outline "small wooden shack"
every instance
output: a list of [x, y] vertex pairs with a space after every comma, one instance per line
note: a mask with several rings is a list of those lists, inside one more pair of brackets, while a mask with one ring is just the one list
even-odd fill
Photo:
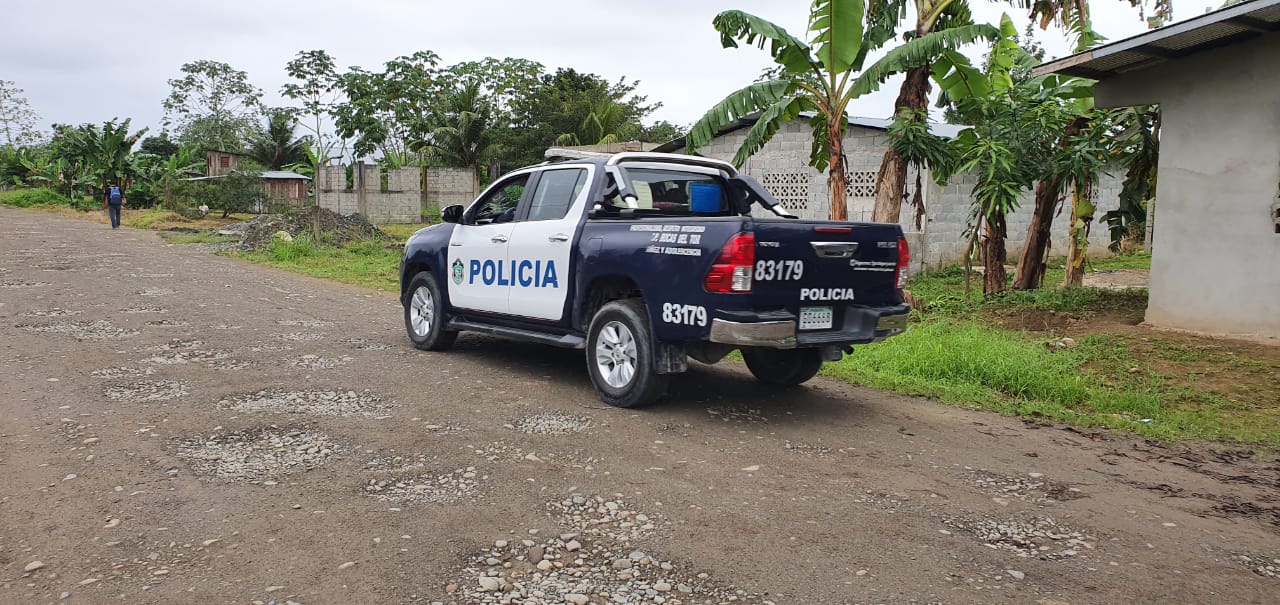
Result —
[[281, 171], [264, 171], [261, 175], [265, 193], [267, 198], [278, 202], [285, 202], [294, 207], [301, 207], [305, 205], [308, 194], [308, 177], [293, 172]]

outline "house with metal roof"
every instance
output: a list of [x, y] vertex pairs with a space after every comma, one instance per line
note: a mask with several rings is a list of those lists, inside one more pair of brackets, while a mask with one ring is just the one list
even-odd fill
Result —
[[1153, 216], [1152, 267], [1146, 322], [1154, 326], [1202, 332], [1280, 339], [1280, 0], [1251, 0], [1039, 66], [1037, 74], [1058, 73], [1097, 79], [1095, 101], [1100, 108], [1159, 104], [1162, 114], [1156, 209]]

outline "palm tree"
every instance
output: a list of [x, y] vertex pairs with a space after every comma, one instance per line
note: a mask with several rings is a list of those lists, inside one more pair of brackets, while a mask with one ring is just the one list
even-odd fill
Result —
[[832, 220], [846, 220], [846, 166], [843, 143], [850, 100], [878, 89], [887, 77], [918, 65], [927, 65], [934, 56], [981, 38], [995, 36], [994, 28], [986, 25], [969, 25], [915, 38], [893, 49], [872, 66], [862, 69], [868, 53], [892, 39], [898, 15], [875, 11], [868, 17], [861, 0], [815, 0], [811, 9], [808, 30], [815, 49], [769, 21], [741, 11], [723, 11], [712, 20], [725, 48], [736, 47], [740, 41], [766, 48], [779, 67], [772, 72], [773, 77], [739, 89], [711, 108], [692, 128], [686, 140], [690, 154], [710, 142], [719, 131], [739, 119], [751, 116], [757, 117], [732, 162], [738, 166], [767, 143], [784, 123], [810, 111], [815, 116], [808, 121], [815, 135], [809, 164], [819, 170], [827, 170]]
[[478, 189], [481, 164], [492, 142], [490, 127], [492, 107], [482, 95], [478, 84], [473, 82], [455, 88], [447, 93], [432, 120], [427, 140], [415, 144], [416, 151], [448, 166], [471, 168], [473, 175], [473, 189]]
[[262, 134], [251, 141], [248, 153], [249, 157], [270, 170], [282, 170], [285, 166], [308, 161], [307, 149], [310, 143], [310, 137], [294, 138], [296, 121], [291, 112], [280, 110], [268, 113], [267, 128]]

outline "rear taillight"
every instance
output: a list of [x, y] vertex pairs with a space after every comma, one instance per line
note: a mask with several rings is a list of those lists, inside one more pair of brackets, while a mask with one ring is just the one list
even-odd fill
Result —
[[898, 239], [898, 256], [895, 277], [896, 288], [900, 290], [904, 288], [906, 284], [910, 255], [908, 244], [906, 238], [901, 236]]
[[750, 292], [752, 285], [752, 274], [754, 263], [755, 239], [752, 233], [738, 233], [729, 239], [712, 265], [704, 281], [704, 288], [709, 292]]

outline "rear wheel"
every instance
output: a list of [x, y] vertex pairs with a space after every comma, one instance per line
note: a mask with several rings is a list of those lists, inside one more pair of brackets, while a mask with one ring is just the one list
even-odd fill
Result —
[[404, 305], [404, 320], [408, 336], [416, 348], [423, 350], [442, 350], [450, 348], [456, 340], [459, 332], [444, 330], [447, 317], [443, 310], [443, 302], [438, 285], [430, 272], [420, 272], [414, 276], [410, 283]]
[[586, 349], [588, 370], [600, 400], [613, 406], [627, 408], [649, 404], [666, 393], [667, 376], [656, 374], [652, 339], [646, 310], [642, 302], [632, 299], [608, 302], [596, 312], [589, 327]]
[[796, 386], [813, 378], [821, 368], [823, 361], [820, 349], [789, 349], [745, 348], [742, 352], [743, 358], [751, 373], [759, 380], [765, 383], [780, 386]]

